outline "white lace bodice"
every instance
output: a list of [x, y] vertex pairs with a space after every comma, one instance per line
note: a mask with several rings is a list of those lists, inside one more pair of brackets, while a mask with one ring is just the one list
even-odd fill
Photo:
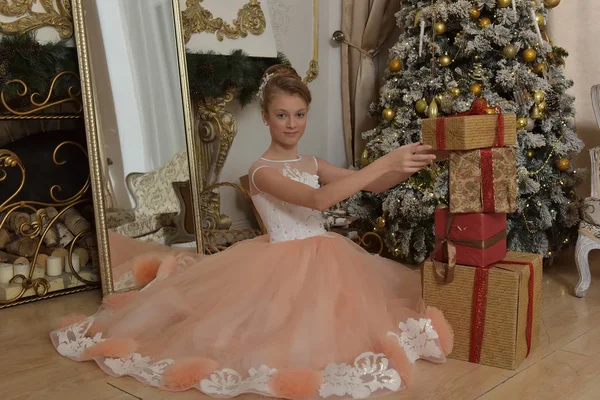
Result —
[[302, 156], [295, 160], [277, 161], [262, 159], [251, 167], [252, 196], [253, 202], [265, 225], [270, 237], [270, 242], [279, 242], [302, 239], [327, 234], [325, 229], [323, 216], [320, 211], [288, 203], [281, 200], [259, 190], [254, 183], [254, 173], [262, 168], [273, 168], [279, 171], [288, 178], [315, 188], [319, 188], [318, 166], [315, 159], [311, 157], [313, 161], [307, 163]]

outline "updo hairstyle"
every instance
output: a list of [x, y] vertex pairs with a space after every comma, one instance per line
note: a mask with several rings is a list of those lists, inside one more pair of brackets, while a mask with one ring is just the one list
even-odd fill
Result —
[[270, 67], [266, 70], [261, 80], [261, 84], [258, 95], [259, 95], [262, 110], [268, 113], [269, 106], [273, 100], [277, 95], [283, 93], [298, 96], [304, 100], [309, 106], [312, 99], [310, 91], [306, 85], [293, 67], [287, 65], [279, 64]]

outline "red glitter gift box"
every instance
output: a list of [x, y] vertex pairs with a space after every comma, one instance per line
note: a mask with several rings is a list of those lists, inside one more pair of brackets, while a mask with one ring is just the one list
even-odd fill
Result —
[[496, 213], [450, 214], [448, 208], [439, 208], [435, 214], [435, 225], [436, 251], [434, 257], [435, 261], [448, 262], [450, 258], [455, 257], [454, 264], [469, 266], [486, 266], [504, 259], [507, 253], [506, 235], [507, 221], [506, 213]]

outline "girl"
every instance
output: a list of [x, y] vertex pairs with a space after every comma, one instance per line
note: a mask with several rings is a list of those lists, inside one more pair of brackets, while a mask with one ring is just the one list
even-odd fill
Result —
[[320, 212], [362, 190], [382, 191], [396, 185], [435, 159], [427, 146], [413, 144], [399, 148], [359, 171], [340, 169], [318, 158], [297, 154], [297, 146], [305, 130], [311, 96], [307, 87], [291, 67], [275, 65], [265, 73], [259, 94], [264, 122], [269, 128], [273, 143], [249, 171], [252, 198], [270, 234], [241, 242], [226, 251], [210, 256], [153, 254], [139, 257], [132, 264], [139, 285], [148, 284], [148, 273], [154, 279], [140, 291], [107, 296], [96, 315], [74, 321], [51, 333], [52, 342], [60, 354], [78, 361], [93, 360], [107, 373], [114, 376], [129, 375], [147, 384], [168, 390], [181, 391], [194, 388], [214, 397], [233, 397], [246, 392], [292, 399], [325, 398], [362, 398], [396, 392], [410, 384], [413, 365], [418, 358], [442, 363], [453, 346], [453, 333], [440, 311], [423, 306], [420, 296], [420, 277], [418, 273], [392, 261], [368, 253], [349, 239], [325, 231]]

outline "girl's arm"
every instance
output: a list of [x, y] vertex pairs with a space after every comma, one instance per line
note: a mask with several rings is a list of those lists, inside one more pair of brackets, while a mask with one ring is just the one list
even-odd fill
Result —
[[266, 167], [255, 170], [252, 177], [253, 183], [259, 191], [269, 194], [285, 202], [321, 211], [325, 210], [361, 191], [366, 187], [374, 182], [389, 171], [385, 164], [375, 162], [367, 167], [351, 175], [346, 176], [318, 189], [313, 188], [305, 184], [289, 179], [273, 168]]
[[374, 184], [384, 176], [412, 174], [431, 162], [436, 156], [418, 154], [418, 150], [424, 146], [417, 144], [410, 144], [399, 148], [387, 154], [361, 170], [346, 174], [318, 189], [314, 189], [307, 185], [292, 180], [282, 175], [274, 169], [267, 167], [255, 170], [252, 174], [251, 179], [258, 190], [269, 194], [279, 199], [289, 203], [317, 210], [325, 210], [335, 205]]
[[[345, 177], [355, 174], [357, 171], [335, 166], [324, 160], [318, 158], [318, 174], [322, 184], [327, 185]], [[388, 172], [379, 179], [367, 186], [364, 190], [376, 193], [380, 193], [396, 186], [410, 177], [415, 172], [407, 172], [403, 173], [393, 172]], [[422, 150], [416, 152], [423, 154], [433, 154], [437, 157], [431, 160], [433, 161], [436, 159], [444, 159], [447, 155], [443, 152], [430, 151], [431, 146], [423, 146]]]

